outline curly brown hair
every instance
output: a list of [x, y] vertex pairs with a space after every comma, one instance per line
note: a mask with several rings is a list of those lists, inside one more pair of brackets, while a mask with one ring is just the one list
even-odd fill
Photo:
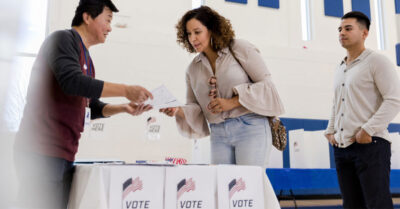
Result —
[[194, 18], [199, 21], [211, 32], [212, 44], [211, 46], [213, 50], [217, 52], [224, 48], [229, 47], [232, 43], [234, 39], [235, 35], [234, 31], [231, 24], [229, 20], [224, 17], [220, 15], [214, 10], [207, 6], [201, 6], [201, 7], [188, 11], [180, 20], [176, 26], [177, 32], [177, 43], [183, 46], [187, 51], [191, 53], [195, 53], [196, 51], [189, 41], [187, 32], [186, 27], [188, 21]]

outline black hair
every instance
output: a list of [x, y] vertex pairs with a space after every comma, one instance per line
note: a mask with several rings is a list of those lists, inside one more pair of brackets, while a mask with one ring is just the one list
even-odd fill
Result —
[[78, 26], [82, 24], [83, 22], [83, 13], [88, 13], [93, 19], [103, 12], [104, 8], [107, 7], [113, 12], [120, 12], [112, 2], [111, 0], [80, 0], [78, 7], [76, 9], [74, 18], [73, 18], [71, 26]]
[[356, 19], [358, 23], [366, 27], [369, 32], [370, 24], [370, 19], [364, 13], [357, 11], [352, 11], [347, 13], [340, 19], [354, 18]]

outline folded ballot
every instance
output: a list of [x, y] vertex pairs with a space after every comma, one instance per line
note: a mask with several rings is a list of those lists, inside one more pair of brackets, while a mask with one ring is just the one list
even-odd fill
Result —
[[163, 85], [162, 85], [151, 91], [151, 92], [153, 96], [153, 100], [150, 100], [150, 99], [145, 102], [145, 104], [149, 104], [152, 105], [153, 109], [158, 109], [171, 107], [175, 107], [182, 106], [182, 103], [178, 101], [176, 97], [172, 95], [172, 93]]

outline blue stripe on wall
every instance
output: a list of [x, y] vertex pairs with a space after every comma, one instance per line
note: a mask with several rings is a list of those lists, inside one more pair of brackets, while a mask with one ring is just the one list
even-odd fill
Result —
[[327, 16], [338, 17], [342, 17], [343, 15], [343, 0], [324, 0], [324, 7], [325, 15]]
[[391, 123], [393, 124], [389, 124], [388, 129], [389, 132], [392, 133], [398, 132], [400, 135], [400, 124]]
[[[303, 129], [306, 131], [312, 131], [325, 130], [328, 124], [328, 120], [307, 119], [295, 118], [281, 118], [282, 123], [283, 123], [286, 128], [287, 136], [288, 140], [286, 149], [283, 152], [283, 168], [290, 168], [290, 157], [289, 144], [290, 140], [289, 135], [289, 131], [299, 129]], [[393, 123], [388, 125], [388, 130], [391, 134], [392, 133], [398, 132], [400, 135], [400, 124]], [[332, 145], [329, 149], [330, 155], [330, 166], [331, 168], [335, 168], [335, 164]]]
[[224, 1], [231, 2], [244, 4], [247, 4], [247, 0], [226, 0]]
[[260, 6], [274, 8], [279, 9], [279, 0], [258, 0], [258, 5]]
[[395, 8], [396, 14], [400, 14], [400, 0], [395, 0]]
[[370, 0], [352, 0], [352, 11], [358, 11], [362, 12], [369, 17], [370, 21], [371, 20], [370, 7]]
[[[291, 197], [296, 198], [293, 196], [300, 195], [339, 195], [340, 191], [338, 182], [336, 169], [289, 169], [287, 168], [279, 169], [267, 168], [266, 172], [274, 190], [277, 196], [286, 196], [290, 195]], [[400, 169], [392, 169], [390, 172], [390, 189], [392, 194], [400, 194]], [[342, 207], [328, 207], [322, 206], [324, 207], [300, 207], [306, 209], [306, 208], [313, 209], [320, 208], [331, 209], [335, 208], [342, 209]], [[395, 208], [399, 208], [399, 207], [395, 205]]]
[[400, 43], [399, 43], [397, 44], [396, 45], [396, 54], [397, 62], [397, 66], [400, 66]]

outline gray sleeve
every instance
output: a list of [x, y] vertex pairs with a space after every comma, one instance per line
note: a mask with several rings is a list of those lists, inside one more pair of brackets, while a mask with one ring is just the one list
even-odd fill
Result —
[[324, 133], [325, 135], [330, 134], [335, 134], [334, 124], [335, 122], [335, 100], [333, 99], [331, 110], [331, 113], [327, 127]]
[[369, 119], [367, 123], [362, 126], [362, 127], [369, 135], [373, 136], [374, 133], [381, 131], [387, 128], [388, 124], [394, 119], [400, 110], [400, 81], [397, 73], [394, 66], [389, 59], [382, 55], [376, 56], [371, 65], [371, 67], [375, 84], [381, 95], [382, 95], [383, 101], [377, 112]]
[[52, 70], [57, 81], [65, 94], [87, 97], [88, 98], [100, 98], [103, 88], [104, 82], [83, 74], [79, 61], [80, 54], [79, 39], [78, 42], [71, 31], [66, 30], [56, 32], [51, 35], [44, 46], [45, 59]]
[[104, 118], [104, 116], [102, 112], [104, 107], [108, 104], [101, 101], [99, 99], [93, 98], [95, 99], [91, 99], [89, 106], [91, 110], [91, 119]]

